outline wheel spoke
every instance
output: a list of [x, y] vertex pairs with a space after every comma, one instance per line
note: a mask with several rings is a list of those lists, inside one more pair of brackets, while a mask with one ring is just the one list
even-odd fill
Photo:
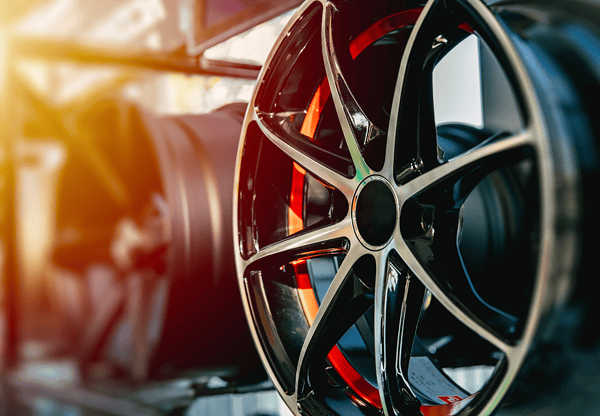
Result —
[[408, 383], [408, 368], [413, 344], [425, 294], [425, 289], [422, 283], [413, 277], [407, 268], [399, 263], [391, 260], [386, 256], [381, 256], [378, 262], [375, 296], [375, 328], [377, 328], [375, 336], [376, 366], [377, 377], [384, 413], [388, 415], [420, 415], [420, 402], [416, 397]]
[[321, 247], [337, 240], [346, 239], [351, 241], [355, 239], [350, 217], [339, 222], [315, 229], [300, 232], [275, 243], [269, 245], [261, 249], [249, 259], [245, 263], [245, 267], [262, 261], [270, 257], [282, 255], [292, 256], [294, 253], [299, 254], [317, 250]]
[[430, 0], [424, 8], [412, 31], [403, 55], [395, 89], [388, 132], [389, 137], [386, 150], [386, 165], [394, 164], [397, 183], [404, 183], [425, 169], [429, 170], [438, 165], [441, 158], [438, 148], [433, 99], [433, 69], [439, 60], [469, 34], [458, 27], [461, 22], [458, 18], [445, 10], [445, 1]]
[[[399, 192], [400, 200], [405, 201], [402, 206], [401, 227], [402, 238], [398, 239], [398, 250], [405, 263], [441, 304], [461, 322], [503, 352], [508, 353], [515, 344], [520, 322], [516, 317], [494, 307], [486, 302], [478, 293], [463, 262], [459, 247], [459, 239], [462, 205], [471, 192], [484, 177], [495, 169], [508, 166], [529, 156], [535, 147], [530, 130], [507, 138], [500, 134], [491, 137], [473, 149], [428, 172], [424, 173], [400, 188]], [[423, 230], [424, 220], [428, 224]]]
[[[266, 123], [264, 119], [261, 115], [257, 114], [255, 120], [260, 129], [267, 138], [292, 159], [312, 174], [332, 186], [336, 188], [350, 199], [352, 196], [356, 187], [356, 183], [351, 179], [345, 177], [319, 160], [310, 156], [296, 146], [292, 145], [289, 140], [284, 139], [285, 136], [289, 136], [290, 132], [280, 132], [277, 134], [272, 127], [271, 123]], [[322, 150], [321, 151], [331, 158], [341, 159], [339, 157]], [[313, 145], [311, 150], [318, 151]], [[299, 145], [299, 141], [296, 141]]]
[[365, 256], [366, 251], [358, 244], [354, 244], [350, 248], [335, 276], [321, 304], [307, 335], [301, 351], [297, 369], [296, 382], [296, 392], [299, 402], [313, 391], [327, 389], [329, 385], [325, 375], [325, 367], [324, 363], [327, 355], [339, 340], [350, 328], [373, 304], [372, 290], [366, 287], [361, 281], [365, 272], [364, 263], [369, 261]]
[[[437, 14], [437, 9], [441, 7], [438, 0], [430, 0], [424, 8], [411, 33], [402, 58], [395, 89], [388, 132], [389, 137], [386, 150], [386, 165], [394, 163], [395, 169], [402, 176], [396, 180], [401, 183], [405, 176], [409, 177], [420, 171], [423, 163], [437, 163], [437, 141], [435, 133], [435, 121], [433, 111], [433, 97], [431, 93], [431, 82], [432, 68], [424, 68], [427, 57], [431, 49], [432, 39], [436, 37], [432, 22]], [[434, 28], [439, 32], [440, 28]], [[395, 148], [401, 146], [400, 150]]]
[[[397, 247], [401, 257], [409, 268], [448, 312], [473, 331], [496, 347], [503, 353], [508, 354], [513, 347], [510, 341], [487, 323], [479, 318], [479, 313], [484, 313], [489, 316], [494, 312], [497, 319], [508, 319], [509, 315], [504, 316], [496, 310], [484, 310], [488, 305], [482, 304], [480, 299], [473, 299], [474, 295], [470, 287], [467, 293], [462, 293], [471, 307], [478, 310], [476, 314], [462, 300], [452, 292], [446, 289], [440, 284], [440, 280], [431, 272], [430, 268], [423, 265], [420, 256], [415, 255], [414, 248], [409, 247], [410, 243], [400, 242]], [[463, 278], [466, 282], [468, 278], [464, 276], [464, 270], [460, 271], [451, 264], [446, 264], [448, 270], [445, 276], [460, 272], [459, 278], [455, 276], [453, 281]], [[460, 261], [459, 254], [455, 254], [455, 261]], [[434, 257], [430, 251], [427, 256]], [[422, 245], [416, 249], [425, 249]]]
[[322, 24], [322, 46], [325, 68], [334, 104], [342, 129], [356, 172], [356, 179], [358, 183], [372, 172], [362, 156], [362, 150], [366, 144], [375, 138], [385, 134], [370, 121], [357, 102], [342, 74], [333, 43], [333, 15], [336, 10], [332, 3], [327, 3], [324, 8], [324, 16]]
[[[529, 131], [524, 132], [507, 138], [501, 138], [495, 135], [469, 151], [454, 158], [430, 171], [423, 173], [400, 188], [399, 193], [400, 200], [405, 201], [443, 182], [449, 182], [452, 186], [470, 174], [477, 171], [476, 177], [480, 179], [495, 169], [507, 166], [525, 158], [535, 144]], [[458, 204], [465, 199], [472, 188], [478, 181], [471, 178], [467, 182], [471, 185], [460, 189], [456, 189], [455, 199]]]

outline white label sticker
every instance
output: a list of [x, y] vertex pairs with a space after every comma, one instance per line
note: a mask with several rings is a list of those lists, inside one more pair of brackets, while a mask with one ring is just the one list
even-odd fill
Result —
[[435, 366], [428, 357], [411, 357], [409, 367], [409, 380], [413, 388], [417, 390], [424, 396], [428, 398], [434, 403], [441, 404], [452, 403], [466, 398], [467, 394], [464, 393]]

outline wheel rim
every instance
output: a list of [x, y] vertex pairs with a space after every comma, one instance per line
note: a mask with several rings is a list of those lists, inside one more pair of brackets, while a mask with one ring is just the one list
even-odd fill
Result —
[[[557, 273], [548, 267], [549, 259], [566, 246], [555, 239], [556, 224], [560, 219], [556, 189], [568, 181], [555, 171], [557, 157], [536, 90], [508, 32], [488, 8], [476, 1], [429, 2], [424, 6], [386, 10], [372, 23], [354, 32], [349, 47], [350, 62], [389, 33], [414, 25], [404, 45], [387, 126], [376, 125], [356, 100], [343, 74], [349, 66], [340, 52], [338, 31], [345, 31], [335, 19], [343, 19], [346, 6], [325, 2], [307, 2], [297, 13], [272, 52], [261, 75], [244, 128], [238, 156], [234, 213], [238, 275], [247, 316], [262, 360], [286, 403], [296, 412], [351, 414], [383, 410], [384, 414], [490, 414], [513, 383], [540, 330], [540, 320], [563, 299], [556, 295]], [[523, 162], [533, 164], [538, 205], [535, 211], [537, 237], [526, 307], [517, 324], [481, 298], [473, 286], [460, 247], [465, 202], [492, 173]], [[430, 80], [436, 61], [472, 32], [485, 42], [505, 71], [516, 96], [524, 127], [514, 134], [498, 131], [447, 161], [439, 150]], [[485, 386], [474, 394], [448, 395], [449, 404], [424, 403], [427, 395], [417, 393], [408, 371], [415, 353], [413, 344], [428, 292], [451, 315], [502, 354]], [[375, 310], [373, 328], [376, 386], [369, 382], [340, 349], [341, 338], [371, 307]], [[284, 204], [264, 214], [259, 212], [268, 202], [259, 180], [267, 172], [260, 160], [277, 161], [286, 170]], [[344, 257], [319, 304], [306, 260], [330, 256]], [[300, 82], [287, 75], [278, 75], [283, 65], [301, 67], [303, 50], [311, 48], [311, 42], [320, 44], [323, 71]], [[378, 225], [389, 232], [375, 239], [358, 217], [369, 217], [378, 204], [363, 209], [363, 202], [387, 193], [392, 191], [383, 213], [392, 211], [395, 221], [385, 220]], [[343, 140], [336, 153], [315, 135], [327, 116], [337, 120]], [[329, 212], [308, 221], [311, 196], [309, 180], [319, 183]], [[300, 103], [284, 98], [290, 89], [312, 84]], [[374, 183], [383, 184], [367, 198], [360, 195]], [[318, 43], [312, 38], [311, 25], [320, 27]], [[458, 293], [467, 281], [474, 294]], [[294, 47], [289, 39], [301, 40], [303, 48]], [[274, 280], [282, 287], [274, 289], [268, 279]], [[449, 279], [448, 274], [460, 275], [462, 279]], [[279, 227], [265, 225], [269, 222], [280, 223]]]

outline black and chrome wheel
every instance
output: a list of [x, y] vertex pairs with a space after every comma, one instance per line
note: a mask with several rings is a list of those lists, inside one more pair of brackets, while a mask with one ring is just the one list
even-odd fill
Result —
[[[577, 268], [587, 257], [578, 227], [585, 220], [583, 188], [597, 173], [596, 128], [591, 117], [592, 90], [598, 92], [597, 67], [597, 25], [591, 20], [600, 8], [590, 3], [576, 3], [568, 12], [564, 2], [487, 5], [479, 0], [413, 1], [306, 1], [283, 32], [262, 71], [243, 128], [236, 169], [234, 216], [237, 270], [246, 313], [261, 359], [285, 402], [295, 414], [490, 415], [511, 392], [522, 388], [522, 378], [540, 345], [551, 337], [552, 329], [575, 288]], [[459, 122], [441, 123], [434, 110], [438, 92], [432, 79], [439, 62], [466, 40], [475, 38], [480, 50], [483, 91], [483, 125], [476, 128]], [[461, 111], [479, 111], [477, 102]]]

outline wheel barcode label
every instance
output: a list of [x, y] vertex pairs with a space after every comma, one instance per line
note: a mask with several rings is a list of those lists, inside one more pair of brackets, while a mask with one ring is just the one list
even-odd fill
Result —
[[411, 386], [434, 403], [439, 404], [453, 403], [467, 397], [468, 393], [462, 391], [462, 389], [452, 382], [439, 368], [434, 365], [428, 357], [416, 357], [412, 356], [410, 360], [409, 369], [409, 379]]

